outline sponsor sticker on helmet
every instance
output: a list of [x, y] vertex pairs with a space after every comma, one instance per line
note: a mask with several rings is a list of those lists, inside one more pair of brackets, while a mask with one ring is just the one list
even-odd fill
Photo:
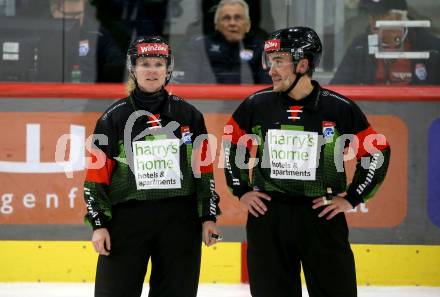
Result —
[[273, 39], [271, 40], [267, 40], [265, 43], [264, 47], [264, 51], [267, 52], [273, 51], [280, 50], [281, 46], [280, 40], [278, 39]]
[[169, 52], [167, 44], [159, 43], [141, 43], [137, 45], [137, 54], [140, 55], [150, 55], [148, 54], [157, 55], [163, 55], [168, 56]]

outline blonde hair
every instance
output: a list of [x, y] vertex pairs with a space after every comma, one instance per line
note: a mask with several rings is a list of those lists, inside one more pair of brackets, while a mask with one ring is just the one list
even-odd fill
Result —
[[214, 24], [216, 24], [219, 22], [219, 18], [220, 10], [223, 6], [228, 5], [233, 5], [238, 4], [243, 6], [245, 10], [245, 16], [247, 21], [250, 21], [249, 8], [248, 4], [243, 0], [221, 0], [217, 6], [215, 13], [214, 20]]
[[129, 72], [129, 75], [128, 80], [126, 84], [125, 88], [129, 96], [133, 91], [134, 91], [137, 85], [136, 79], [133, 73], [131, 72]]

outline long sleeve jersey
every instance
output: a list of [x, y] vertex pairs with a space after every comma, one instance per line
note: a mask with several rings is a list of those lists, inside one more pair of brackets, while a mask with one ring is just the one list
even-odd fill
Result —
[[[390, 147], [384, 136], [376, 133], [367, 120], [365, 115], [354, 102], [335, 92], [321, 88], [317, 81], [311, 81], [315, 89], [303, 100], [295, 100], [284, 94], [275, 92], [271, 89], [266, 89], [256, 93], [244, 100], [234, 113], [224, 130], [223, 143], [225, 158], [225, 173], [228, 186], [234, 195], [240, 197], [247, 192], [254, 190], [290, 197], [316, 197], [325, 195], [329, 187], [334, 194], [347, 191], [346, 199], [354, 206], [366, 201], [375, 193], [385, 177], [390, 159]], [[347, 188], [346, 175], [343, 160], [343, 151], [349, 145], [356, 154], [357, 164], [352, 183]], [[250, 151], [255, 144], [257, 146], [255, 159], [250, 163]], [[251, 179], [249, 164], [253, 164]]]
[[203, 220], [214, 220], [220, 212], [218, 205], [219, 197], [215, 191], [215, 184], [213, 176], [213, 170], [203, 115], [191, 105], [180, 98], [162, 90], [159, 95], [162, 102], [153, 113], [140, 110], [132, 95], [118, 101], [109, 107], [98, 120], [94, 131], [93, 146], [91, 151], [92, 161], [88, 166], [84, 188], [84, 195], [87, 206], [86, 220], [94, 229], [106, 226], [112, 215], [112, 205], [131, 200], [158, 200], [173, 197], [187, 196], [197, 197], [199, 217]]

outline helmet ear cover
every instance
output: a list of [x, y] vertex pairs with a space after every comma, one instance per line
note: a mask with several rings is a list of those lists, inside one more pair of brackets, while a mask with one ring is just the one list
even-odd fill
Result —
[[137, 59], [141, 57], [158, 57], [166, 59], [167, 69], [167, 74], [166, 78], [165, 85], [170, 81], [172, 74], [174, 66], [174, 58], [172, 54], [171, 49], [168, 43], [161, 37], [157, 36], [151, 37], [139, 37], [134, 40], [131, 44], [127, 52], [127, 69], [131, 75], [133, 72], [133, 68], [135, 67]]

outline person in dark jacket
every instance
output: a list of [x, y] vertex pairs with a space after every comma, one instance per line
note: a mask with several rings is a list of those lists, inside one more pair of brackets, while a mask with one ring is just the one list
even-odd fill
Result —
[[[76, 78], [72, 76], [74, 71], [71, 72], [68, 81], [73, 82], [80, 82], [93, 83], [97, 81], [98, 65], [100, 66], [105, 65], [107, 61], [102, 60], [97, 63], [97, 58], [100, 52], [97, 46], [97, 42], [100, 37], [98, 30], [98, 26], [94, 18], [94, 9], [89, 3], [84, 0], [72, 0], [68, 1], [60, 0], [50, 0], [52, 17], [57, 18], [63, 18], [70, 19], [74, 18], [80, 20], [80, 28], [78, 44], [78, 50], [76, 50], [73, 58], [72, 69], [76, 67], [78, 72]], [[114, 62], [116, 60], [114, 56], [108, 59]], [[107, 45], [106, 51], [108, 51], [109, 45]], [[122, 52], [120, 56], [124, 56]]]
[[[277, 296], [302, 297], [300, 272], [303, 268], [309, 296], [320, 297], [356, 297], [357, 293], [354, 257], [348, 239], [348, 230], [345, 213], [372, 197], [385, 178], [390, 157], [390, 148], [384, 136], [379, 134], [372, 128], [364, 114], [354, 102], [342, 95], [321, 87], [312, 77], [314, 69], [318, 66], [322, 51], [322, 43], [314, 30], [304, 27], [294, 27], [275, 31], [266, 42], [263, 60], [273, 81], [273, 87], [256, 92], [243, 101], [233, 114], [226, 127], [223, 141], [226, 181], [233, 194], [249, 212], [246, 227], [248, 248], [247, 255], [250, 288], [253, 297], [268, 297]], [[348, 187], [342, 157], [347, 142], [356, 152], [357, 165], [352, 182]], [[253, 145], [257, 146], [255, 158], [249, 159]], [[252, 163], [252, 179], [249, 170]]]
[[[375, 26], [377, 20], [407, 20], [407, 4], [405, 0], [361, 0], [360, 7], [367, 9], [370, 16], [370, 23], [367, 32], [355, 38], [345, 54], [330, 84], [355, 84], [368, 85], [381, 84], [404, 85], [433, 85], [440, 84], [440, 70], [438, 66], [440, 62], [440, 40], [424, 28], [399, 28], [378, 30]], [[381, 52], [391, 52], [395, 51], [402, 52], [429, 52], [429, 58], [405, 59], [384, 59], [375, 57], [374, 48], [379, 48]], [[372, 41], [373, 36], [377, 38], [378, 43], [376, 46]]]
[[242, 0], [223, 0], [218, 4], [214, 19], [216, 32], [210, 35], [192, 38], [188, 43], [181, 60], [184, 76], [183, 81], [187, 83], [206, 83], [235, 84], [246, 83], [250, 84], [257, 83], [269, 83], [270, 79], [266, 72], [261, 68], [261, 52], [264, 44], [264, 40], [254, 35], [248, 34], [250, 27], [249, 9], [247, 3]]
[[199, 277], [202, 239], [207, 246], [215, 244], [220, 235], [215, 222], [219, 212], [219, 198], [216, 192], [204, 118], [198, 110], [178, 97], [168, 93], [164, 87], [170, 79], [173, 67], [173, 60], [169, 46], [162, 37], [138, 37], [131, 45], [127, 53], [129, 75], [128, 88], [129, 96], [111, 105], [98, 120], [94, 133], [94, 146], [91, 151], [93, 163], [89, 164], [84, 185], [84, 194], [87, 207], [86, 221], [93, 227], [92, 244], [99, 255], [96, 275], [95, 296], [104, 297], [140, 296], [149, 258], [152, 263], [149, 296], [160, 297], [196, 297]]

